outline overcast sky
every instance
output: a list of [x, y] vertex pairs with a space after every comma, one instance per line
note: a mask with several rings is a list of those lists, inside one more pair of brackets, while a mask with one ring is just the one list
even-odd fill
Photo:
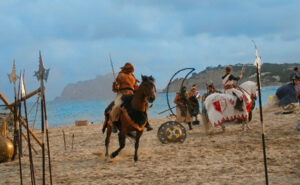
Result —
[[16, 59], [17, 71], [25, 69], [26, 74], [26, 85], [29, 91], [36, 89], [39, 84], [33, 76], [34, 71], [38, 69], [38, 51], [41, 50], [45, 66], [50, 69], [49, 79], [46, 85], [48, 100], [52, 99], [59, 95], [67, 84], [92, 79], [99, 75], [103, 75], [111, 71], [108, 54], [111, 53], [116, 70], [127, 61], [134, 63], [136, 68], [135, 75], [140, 78], [140, 74], [153, 75], [157, 80], [157, 88], [164, 88], [172, 74], [183, 67], [194, 67], [198, 72], [210, 66], [253, 62], [255, 58], [252, 40], [256, 41], [263, 62], [300, 62], [300, 0], [253, 0], [249, 1], [235, 0], [129, 0], [25, 0], [0, 0], [0, 92], [10, 98], [13, 87], [9, 83], [7, 76], [11, 71], [13, 59]]

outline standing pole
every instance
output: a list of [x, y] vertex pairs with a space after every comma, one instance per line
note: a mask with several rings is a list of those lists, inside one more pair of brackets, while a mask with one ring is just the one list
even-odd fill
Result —
[[[27, 131], [27, 136], [28, 150], [30, 166], [31, 177], [31, 181], [32, 185], [34, 185], [36, 184], [35, 181], [34, 167], [32, 155], [31, 144], [30, 134], [28, 128]], [[24, 80], [25, 72], [23, 72], [23, 76], [21, 76], [21, 97], [27, 96], [26, 95], [26, 88]], [[23, 103], [24, 107], [25, 116], [25, 120], [29, 128], [28, 116], [27, 107], [26, 98]]]
[[264, 129], [263, 115], [262, 108], [261, 91], [261, 78], [260, 74], [261, 64], [261, 59], [258, 55], [258, 53], [256, 45], [254, 41], [253, 42], [255, 46], [256, 54], [256, 59], [254, 64], [256, 65], [257, 71], [257, 83], [258, 87], [259, 101], [260, 117], [261, 125], [262, 143], [263, 151], [264, 163], [265, 175], [265, 179], [266, 185], [268, 185], [269, 184], [268, 177], [267, 163], [266, 150], [265, 138]]
[[[22, 137], [20, 133], [19, 126], [20, 126], [18, 121], [17, 118], [17, 112], [18, 112], [17, 108], [17, 104], [15, 104], [14, 107], [13, 113], [14, 115], [14, 152], [13, 157], [14, 159], [18, 148], [19, 169], [20, 179], [20, 184], [23, 185], [22, 171], [22, 167], [21, 156], [22, 155], [21, 140]], [[12, 73], [8, 75], [9, 79], [10, 82], [13, 83], [14, 87], [14, 98], [16, 103], [17, 99], [17, 95], [16, 84], [17, 78], [15, 64], [15, 59], [13, 62], [13, 66]]]

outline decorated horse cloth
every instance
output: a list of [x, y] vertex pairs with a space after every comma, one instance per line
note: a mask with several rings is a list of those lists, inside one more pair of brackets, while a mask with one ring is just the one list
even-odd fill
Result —
[[133, 96], [134, 95], [123, 95], [122, 98], [123, 103], [120, 109], [120, 112], [122, 115], [131, 126], [140, 131], [142, 131], [146, 125], [148, 121], [148, 119], [147, 112], [144, 112], [133, 109], [131, 103]]
[[204, 106], [205, 109], [209, 120], [212, 124], [212, 128], [222, 124], [226, 121], [232, 121], [237, 119], [242, 120], [248, 120], [249, 114], [250, 113], [253, 102], [252, 103], [252, 98], [256, 98], [257, 94], [256, 89], [256, 83], [251, 81], [247, 81], [240, 85], [239, 89], [242, 94], [243, 103], [242, 108], [243, 106], [243, 111], [236, 110], [234, 107], [236, 103], [237, 97], [233, 95], [229, 94], [214, 93], [210, 95], [205, 99]]
[[234, 107], [237, 99], [235, 96], [227, 94], [222, 94], [216, 93], [207, 97], [205, 102], [204, 102], [208, 117], [212, 125], [212, 127], [216, 127], [222, 124], [226, 121], [232, 121], [237, 119], [242, 120], [248, 119], [248, 111], [251, 107], [251, 103], [247, 100], [246, 96], [243, 97], [243, 111], [236, 110]]
[[284, 85], [278, 88], [276, 92], [276, 95], [279, 99], [279, 103], [278, 104], [279, 106], [283, 106], [287, 105], [291, 103], [296, 103], [297, 101], [296, 93], [296, 89], [294, 85], [290, 83], [291, 84]]

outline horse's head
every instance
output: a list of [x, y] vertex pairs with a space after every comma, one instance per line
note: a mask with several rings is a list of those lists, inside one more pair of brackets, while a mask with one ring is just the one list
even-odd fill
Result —
[[252, 99], [256, 99], [257, 97], [257, 83], [252, 81], [247, 81], [243, 83], [239, 86], [243, 89], [245, 90], [243, 91], [247, 91], [246, 92]]
[[154, 78], [151, 76], [147, 76], [141, 75], [142, 81], [139, 87], [142, 91], [144, 96], [146, 97], [148, 102], [152, 103], [155, 99], [155, 95], [156, 89], [154, 82], [155, 82]]

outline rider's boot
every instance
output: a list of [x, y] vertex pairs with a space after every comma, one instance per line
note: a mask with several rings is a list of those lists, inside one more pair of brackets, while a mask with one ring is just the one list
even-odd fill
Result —
[[237, 97], [236, 103], [234, 108], [237, 110], [242, 111], [243, 111], [243, 100], [241, 100], [238, 98]]
[[192, 130], [193, 129], [192, 126], [191, 122], [188, 122], [189, 130]]
[[153, 129], [150, 125], [148, 121], [145, 126], [147, 130], [148, 131], [154, 130]]

